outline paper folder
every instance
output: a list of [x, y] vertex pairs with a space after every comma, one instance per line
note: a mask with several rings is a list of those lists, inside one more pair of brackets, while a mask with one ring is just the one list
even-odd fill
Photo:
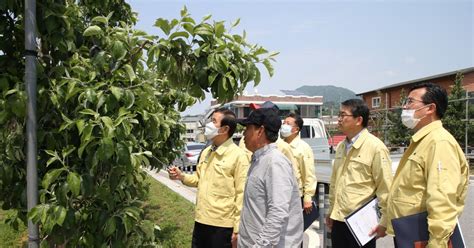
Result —
[[304, 229], [304, 231], [310, 226], [311, 226], [314, 221], [319, 218], [319, 209], [317, 205], [316, 205], [314, 201], [312, 201], [312, 211], [308, 214], [305, 213], [303, 208]]
[[[429, 239], [428, 225], [427, 218], [427, 212], [424, 212], [416, 214], [407, 216], [391, 220], [395, 235], [395, 241], [398, 247], [402, 248], [409, 247], [422, 248], [426, 247]], [[460, 227], [458, 222], [448, 243], [448, 246], [454, 248], [466, 248], [465, 244]]]

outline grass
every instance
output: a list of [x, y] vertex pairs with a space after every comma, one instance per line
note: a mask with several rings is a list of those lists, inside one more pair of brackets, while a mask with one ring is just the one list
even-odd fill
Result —
[[20, 224], [19, 229], [18, 231], [13, 229], [8, 224], [4, 223], [4, 220], [8, 218], [8, 216], [12, 214], [12, 211], [10, 211], [0, 210], [0, 247], [23, 247], [28, 244], [27, 243], [27, 232], [26, 227]]
[[161, 232], [158, 237], [163, 247], [176, 248], [187, 247], [191, 247], [192, 232], [194, 224], [194, 204], [188, 201], [162, 184], [149, 177], [148, 180], [151, 185], [149, 198], [145, 207], [146, 219], [152, 220], [160, 226]]
[[[150, 191], [149, 198], [146, 202], [144, 208], [146, 215], [146, 219], [152, 220], [160, 226], [161, 230], [158, 239], [162, 247], [171, 248], [191, 247], [192, 232], [194, 224], [194, 204], [188, 201], [165, 186], [150, 177], [146, 180], [150, 183]], [[25, 226], [20, 226], [19, 232], [13, 229], [3, 221], [13, 212], [9, 211], [0, 210], [0, 248], [7, 247], [25, 247], [27, 244], [27, 231]]]

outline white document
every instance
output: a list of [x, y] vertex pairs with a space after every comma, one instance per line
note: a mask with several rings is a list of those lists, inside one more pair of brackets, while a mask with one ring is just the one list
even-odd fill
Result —
[[345, 218], [345, 221], [360, 246], [362, 246], [366, 244], [376, 236], [376, 234], [370, 235], [369, 234], [372, 230], [372, 229], [378, 225], [380, 218], [380, 213], [377, 198], [374, 198], [355, 211]]

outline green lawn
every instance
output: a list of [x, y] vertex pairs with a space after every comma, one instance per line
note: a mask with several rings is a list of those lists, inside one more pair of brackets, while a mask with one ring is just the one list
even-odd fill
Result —
[[162, 247], [178, 248], [191, 246], [192, 232], [194, 224], [194, 204], [193, 204], [160, 183], [149, 177], [148, 179], [151, 184], [149, 199], [145, 208], [147, 215], [147, 219], [154, 220], [160, 227], [162, 231], [159, 237]]
[[12, 211], [8, 211], [0, 210], [0, 247], [20, 247], [24, 246], [22, 244], [26, 245], [27, 243], [27, 233], [26, 229], [27, 228], [22, 225], [19, 227], [20, 231], [17, 231], [12, 228], [7, 224], [4, 223], [4, 221], [8, 216], [8, 215], [12, 214]]
[[[154, 220], [160, 227], [162, 231], [159, 236], [160, 246], [172, 248], [190, 247], [194, 222], [194, 205], [152, 178], [147, 178], [150, 185], [150, 196], [144, 207], [147, 219]], [[11, 212], [0, 210], [0, 248], [7, 247], [21, 247], [27, 244], [27, 232], [24, 226], [20, 226], [20, 231], [15, 231], [3, 222]]]

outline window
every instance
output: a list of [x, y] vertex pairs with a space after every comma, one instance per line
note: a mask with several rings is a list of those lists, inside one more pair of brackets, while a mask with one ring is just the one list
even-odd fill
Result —
[[251, 111], [252, 110], [248, 107], [244, 107], [243, 110], [244, 116], [242, 117], [247, 118], [248, 117]]
[[186, 130], [188, 134], [193, 134], [194, 132], [194, 130], [192, 129], [188, 129]]
[[197, 144], [193, 145], [187, 145], [187, 150], [201, 150], [205, 148], [205, 144]]
[[372, 108], [378, 108], [380, 107], [381, 99], [380, 97], [373, 97], [372, 100]]
[[314, 133], [314, 130], [312, 126], [307, 126], [305, 124], [300, 132], [300, 138], [311, 138], [311, 133]]

